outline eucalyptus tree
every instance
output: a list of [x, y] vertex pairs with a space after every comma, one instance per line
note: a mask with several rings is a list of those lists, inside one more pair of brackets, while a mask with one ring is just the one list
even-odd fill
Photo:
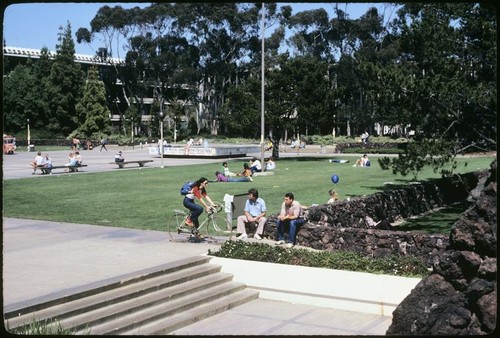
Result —
[[225, 129], [224, 132], [225, 135], [237, 135], [241, 137], [252, 138], [258, 138], [260, 133], [261, 99], [260, 95], [261, 91], [261, 79], [257, 76], [250, 76], [239, 83], [229, 87], [224, 104], [220, 110], [222, 121]]
[[366, 62], [379, 62], [379, 60], [384, 54], [385, 50], [383, 42], [387, 32], [383, 25], [384, 17], [379, 14], [377, 8], [372, 7], [367, 10], [365, 14], [353, 22], [353, 30], [356, 37], [356, 43], [357, 47], [353, 54], [356, 64], [355, 68], [357, 89], [355, 93], [356, 101], [356, 112], [354, 121], [354, 134], [359, 135], [364, 131], [368, 129], [370, 134], [374, 134], [372, 128], [378, 120], [377, 107], [375, 104], [375, 100], [368, 95], [369, 84], [373, 83], [377, 83], [377, 79], [368, 76], [360, 70]]
[[[325, 8], [300, 12], [290, 17], [287, 24], [293, 34], [288, 41], [297, 55], [308, 56], [315, 56], [318, 60], [318, 66], [325, 62], [327, 67], [321, 67], [325, 77], [330, 81], [328, 90], [323, 91], [324, 99], [320, 101], [316, 100], [315, 110], [320, 112], [315, 118], [317, 123], [321, 128], [321, 133], [330, 132], [336, 127], [336, 131], [351, 135], [351, 127], [355, 131], [364, 128], [369, 125], [366, 112], [368, 107], [364, 104], [365, 100], [362, 80], [358, 71], [358, 67], [361, 61], [356, 54], [363, 42], [368, 41], [375, 29], [366, 23], [378, 14], [371, 9], [358, 20], [350, 20], [348, 14], [338, 8], [338, 3], [334, 8], [334, 16], [330, 20]], [[367, 45], [367, 50], [373, 45]], [[305, 120], [311, 121], [310, 117]]]
[[[76, 33], [77, 43], [85, 43], [91, 47], [91, 42], [95, 42], [96, 39], [100, 41], [101, 45], [95, 52], [96, 56], [100, 62], [109, 62], [114, 72], [110, 72], [108, 68], [104, 74], [104, 81], [108, 91], [107, 99], [110, 106], [116, 102], [118, 97], [122, 97], [124, 101], [119, 105], [114, 104], [118, 109], [118, 113], [122, 115], [122, 119], [125, 119], [124, 113], [128, 108], [131, 103], [128, 101], [129, 96], [134, 97], [136, 102], [139, 101], [135, 88], [132, 88], [136, 74], [134, 67], [125, 68], [121, 65], [111, 61], [111, 57], [122, 58], [127, 53], [129, 46], [128, 40], [136, 33], [141, 15], [141, 10], [138, 6], [130, 9], [125, 9], [121, 6], [117, 6], [111, 7], [104, 4], [97, 12], [95, 16], [90, 23], [90, 29], [83, 27], [79, 28]], [[121, 88], [121, 93], [116, 92], [116, 88]]]
[[257, 4], [217, 3], [179, 3], [179, 7], [185, 15], [184, 27], [190, 36], [190, 42], [198, 47], [200, 58], [200, 76], [198, 100], [202, 108], [198, 110], [198, 121], [206, 121], [207, 125], [198, 125], [199, 130], [205, 127], [212, 134], [218, 134], [221, 115], [220, 110], [224, 103], [229, 86], [236, 82], [239, 66], [243, 63], [245, 58], [250, 57], [253, 38], [258, 34], [258, 15]]
[[328, 35], [331, 28], [327, 11], [323, 8], [318, 9], [303, 11], [291, 16], [287, 22], [288, 26], [292, 31], [292, 34], [288, 40], [288, 42], [293, 49], [296, 50], [297, 54], [304, 56], [313, 56], [319, 59], [327, 59], [331, 56], [332, 52], [330, 48], [330, 44], [328, 39]]
[[133, 75], [128, 79], [132, 94], [136, 96], [136, 101], [141, 102], [146, 97], [154, 97], [158, 102], [158, 107], [149, 112], [155, 117], [161, 111], [174, 117], [170, 112], [166, 111], [167, 105], [172, 106], [179, 100], [192, 102], [196, 93], [196, 86], [199, 77], [198, 73], [199, 55], [197, 48], [191, 44], [183, 34], [182, 30], [179, 26], [180, 19], [177, 7], [171, 4], [154, 4], [141, 10], [139, 16], [134, 20], [138, 25], [138, 35], [133, 36], [129, 39], [130, 49], [126, 56], [127, 73]]
[[56, 53], [49, 77], [50, 81], [49, 93], [51, 98], [50, 104], [51, 114], [49, 120], [48, 129], [54, 131], [61, 132], [66, 136], [78, 127], [75, 108], [81, 94], [80, 90], [83, 82], [84, 74], [79, 63], [74, 62], [75, 56], [75, 46], [71, 36], [71, 26], [68, 21], [66, 28], [60, 27], [58, 39], [58, 45], [56, 45]]

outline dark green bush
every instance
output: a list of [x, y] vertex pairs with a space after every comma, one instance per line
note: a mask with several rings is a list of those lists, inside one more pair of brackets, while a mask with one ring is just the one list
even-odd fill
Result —
[[428, 271], [424, 264], [419, 260], [413, 257], [404, 256], [404, 257], [391, 256], [383, 258], [376, 258], [366, 257], [354, 252], [344, 251], [329, 252], [325, 251], [315, 251], [295, 248], [291, 249], [260, 243], [252, 243], [241, 241], [227, 241], [216, 251], [209, 250], [208, 254], [217, 257], [238, 259], [273, 263], [305, 266], [372, 273], [379, 274], [395, 275], [409, 277], [422, 277], [426, 275]]

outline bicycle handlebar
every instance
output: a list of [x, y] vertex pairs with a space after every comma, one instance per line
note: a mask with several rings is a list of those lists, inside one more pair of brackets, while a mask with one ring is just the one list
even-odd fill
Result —
[[209, 211], [207, 211], [207, 213], [212, 214], [218, 212], [220, 212], [222, 209], [222, 205], [219, 203], [217, 202], [213, 205], [209, 206]]

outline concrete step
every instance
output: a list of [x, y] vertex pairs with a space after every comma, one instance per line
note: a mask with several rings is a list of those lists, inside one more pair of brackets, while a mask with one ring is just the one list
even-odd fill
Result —
[[100, 309], [104, 306], [108, 306], [119, 303], [166, 288], [183, 283], [187, 281], [216, 273], [220, 271], [220, 266], [205, 264], [203, 265], [190, 266], [181, 270], [150, 278], [139, 281], [133, 284], [126, 284], [121, 287], [108, 290], [82, 298], [77, 299], [40, 310], [25, 314], [9, 320], [9, 326], [14, 327], [20, 326], [24, 323], [28, 323], [33, 321], [33, 319], [41, 320], [57, 318], [60, 323], [64, 323], [65, 328], [73, 327], [72, 323], [80, 318], [80, 314], [89, 314], [98, 309]]
[[133, 329], [121, 333], [121, 335], [163, 335], [207, 318], [256, 299], [259, 297], [259, 292], [253, 290], [245, 289], [217, 299], [209, 303], [206, 303], [188, 310], [169, 317], [167, 319], [163, 318]]
[[18, 309], [17, 316], [14, 311], [5, 314], [6, 324], [9, 329], [31, 324], [35, 321], [43, 321], [48, 326], [61, 327], [77, 334], [89, 334], [93, 335], [108, 334], [122, 335], [137, 334], [154, 334], [167, 333], [259, 297], [257, 291], [246, 290], [243, 283], [233, 281], [233, 274], [220, 272], [221, 266], [208, 263], [212, 258], [205, 256], [184, 258], [179, 261], [117, 277], [95, 285], [84, 287], [75, 294], [70, 294], [38, 304]]
[[58, 295], [55, 297], [48, 297], [48, 300], [41, 301], [34, 304], [26, 305], [24, 301], [17, 304], [12, 304], [4, 308], [4, 319], [7, 320], [38, 311], [60, 304], [83, 298], [109, 290], [115, 289], [130, 284], [136, 283], [142, 280], [147, 279], [181, 270], [186, 268], [203, 264], [209, 262], [211, 258], [207, 256], [191, 256], [174, 262], [170, 262], [160, 266], [133, 272], [125, 275], [112, 278], [103, 281], [81, 286], [76, 290], [69, 290], [63, 295]]
[[101, 307], [94, 310], [84, 312], [74, 316], [60, 320], [59, 323], [65, 328], [78, 330], [97, 326], [103, 323], [109, 322], [127, 315], [133, 313], [186, 296], [194, 290], [200, 290], [231, 281], [232, 275], [219, 273], [201, 277], [193, 280], [185, 281], [171, 287], [150, 292], [140, 296], [126, 299], [121, 302], [107, 305], [105, 304]]
[[223, 284], [207, 288], [203, 290], [195, 292], [175, 300], [163, 302], [132, 313], [120, 316], [112, 320], [107, 321], [101, 324], [85, 328], [75, 334], [85, 334], [86, 332], [92, 335], [119, 335], [130, 330], [137, 329], [154, 321], [162, 320], [167, 324], [170, 319], [169, 317], [189, 310], [195, 307], [218, 299], [238, 291], [244, 290], [245, 284], [232, 281]]

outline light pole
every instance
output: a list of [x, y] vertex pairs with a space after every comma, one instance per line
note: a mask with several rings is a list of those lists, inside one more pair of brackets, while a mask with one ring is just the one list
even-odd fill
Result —
[[27, 138], [28, 146], [27, 144], [28, 150], [29, 151], [31, 150], [30, 145], [31, 144], [30, 137], [30, 121], [31, 120], [27, 119]]
[[265, 121], [264, 117], [265, 105], [265, 99], [264, 95], [265, 91], [265, 78], [264, 80], [265, 72], [265, 55], [264, 57], [265, 45], [265, 4], [266, 3], [262, 2], [262, 34], [261, 57], [261, 135], [260, 148], [261, 156], [260, 160], [264, 168], [264, 137], [265, 127], [264, 125]]
[[177, 136], [176, 122], [176, 118], [174, 118], [174, 144], [176, 144]]
[[160, 107], [160, 111], [158, 114], [158, 115], [160, 119], [160, 148], [161, 164], [161, 168], [164, 168], [163, 161], [164, 150], [163, 139], [163, 121], [164, 115], [162, 107]]

